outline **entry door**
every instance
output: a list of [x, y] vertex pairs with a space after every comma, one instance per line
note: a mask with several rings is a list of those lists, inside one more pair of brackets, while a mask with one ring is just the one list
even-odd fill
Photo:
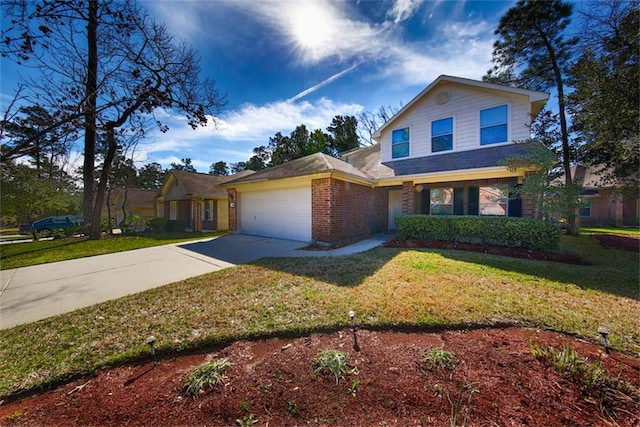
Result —
[[402, 190], [390, 190], [388, 194], [388, 230], [396, 230], [395, 217], [403, 215], [402, 208]]

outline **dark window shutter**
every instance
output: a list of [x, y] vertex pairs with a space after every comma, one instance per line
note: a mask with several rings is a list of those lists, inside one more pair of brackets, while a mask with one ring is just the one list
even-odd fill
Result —
[[456, 215], [464, 215], [464, 188], [454, 188], [454, 197], [453, 214]]
[[421, 200], [420, 213], [423, 214], [430, 214], [430, 191], [428, 188], [424, 188], [421, 193]]
[[468, 210], [467, 215], [479, 215], [479, 187], [475, 186], [471, 186], [473, 187], [468, 187]]
[[510, 196], [508, 203], [508, 216], [511, 217], [521, 217], [522, 215], [522, 200], [521, 198], [517, 198], [511, 199], [511, 193]]

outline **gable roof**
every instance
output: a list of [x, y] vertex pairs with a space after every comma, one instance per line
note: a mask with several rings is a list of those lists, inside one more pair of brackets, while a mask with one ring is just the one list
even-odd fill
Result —
[[548, 93], [523, 89], [515, 87], [502, 85], [447, 75], [441, 75], [404, 106], [391, 118], [377, 130], [373, 137], [377, 142], [381, 136], [381, 132], [398, 118], [402, 115], [421, 99], [426, 96], [442, 83], [446, 82], [459, 84], [483, 89], [494, 90], [528, 97], [532, 107], [533, 118], [540, 112], [549, 97]]
[[355, 167], [341, 160], [322, 153], [315, 153], [262, 171], [256, 172], [250, 175], [227, 181], [224, 186], [228, 187], [233, 184], [248, 183], [287, 178], [291, 178], [330, 172], [339, 172], [368, 181], [372, 181], [368, 175]]
[[121, 204], [120, 201], [124, 198], [126, 190], [126, 206], [154, 206], [158, 191], [152, 190], [146, 190], [134, 188], [129, 188], [127, 189], [117, 189], [112, 196], [112, 205]]
[[387, 165], [380, 163], [380, 143], [373, 144], [375, 145], [362, 148], [343, 154], [341, 158], [342, 160], [358, 169], [371, 178], [376, 179], [391, 177], [395, 176], [394, 170]]
[[254, 174], [253, 170], [246, 170], [230, 176], [222, 176], [179, 170], [171, 170], [159, 193], [163, 195], [165, 186], [171, 181], [172, 177], [180, 182], [187, 191], [182, 197], [189, 198], [227, 198], [227, 191], [219, 186], [227, 181]]

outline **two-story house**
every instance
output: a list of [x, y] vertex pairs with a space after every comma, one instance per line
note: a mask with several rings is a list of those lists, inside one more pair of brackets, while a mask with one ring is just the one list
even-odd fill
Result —
[[357, 239], [395, 227], [395, 217], [404, 214], [530, 216], [527, 202], [509, 197], [509, 187], [523, 183], [526, 170], [509, 171], [501, 162], [522, 149], [515, 143], [530, 138], [530, 124], [543, 107], [549, 94], [444, 75], [428, 86], [379, 129], [374, 137], [378, 144], [343, 155], [340, 160], [319, 153], [221, 184], [229, 193], [229, 229], [237, 232], [306, 241], [330, 243]]

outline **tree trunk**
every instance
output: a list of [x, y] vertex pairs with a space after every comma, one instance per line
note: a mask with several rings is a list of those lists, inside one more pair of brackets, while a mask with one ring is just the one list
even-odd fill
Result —
[[565, 107], [565, 99], [562, 74], [553, 47], [543, 31], [538, 30], [547, 47], [553, 70], [557, 90], [561, 136], [562, 154], [562, 162], [566, 185], [567, 209], [564, 213], [567, 219], [567, 234], [574, 236], [579, 236], [579, 231], [577, 221], [576, 208], [577, 204], [575, 198], [576, 192], [575, 184], [571, 175], [571, 168], [570, 149]]
[[[87, 42], [88, 51], [87, 74], [87, 79], [85, 87], [85, 94], [86, 100], [84, 106], [85, 111], [84, 118], [85, 122], [84, 127], [84, 149], [83, 182], [84, 187], [83, 196], [83, 215], [88, 226], [93, 230], [92, 223], [96, 218], [92, 216], [94, 212], [94, 182], [95, 160], [96, 130], [97, 70], [98, 66], [97, 37], [98, 18], [97, 20], [98, 0], [89, 0], [88, 5]], [[100, 221], [98, 220], [98, 230]]]
[[113, 160], [117, 150], [117, 145], [113, 127], [107, 125], [106, 130], [107, 152], [104, 160], [104, 164], [98, 186], [96, 197], [96, 201], [92, 217], [92, 222], [90, 226], [90, 240], [99, 240], [101, 237], [101, 218], [102, 208], [104, 201], [104, 197]]

